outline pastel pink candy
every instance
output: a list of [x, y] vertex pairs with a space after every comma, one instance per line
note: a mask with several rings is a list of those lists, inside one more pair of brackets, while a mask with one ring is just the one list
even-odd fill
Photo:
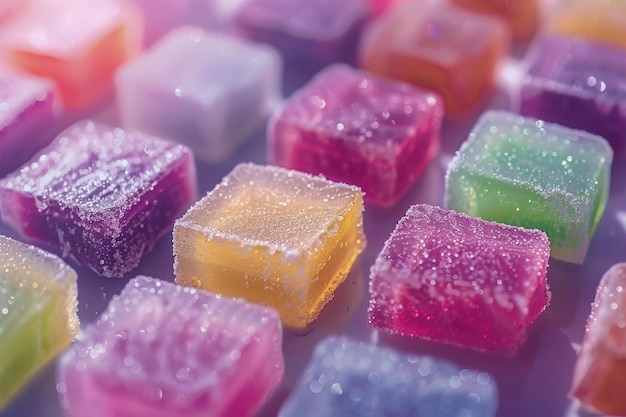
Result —
[[58, 390], [69, 417], [246, 417], [253, 414], [282, 377], [284, 367], [281, 326], [277, 313], [272, 309], [249, 303], [241, 299], [232, 299], [190, 287], [184, 287], [140, 275], [131, 280], [119, 296], [113, 298], [108, 308], [94, 325], [88, 326], [81, 338], [61, 358], [58, 368]]
[[512, 356], [526, 339], [527, 329], [549, 303], [550, 295], [546, 275], [550, 250], [548, 238], [544, 232], [490, 222], [451, 211], [425, 205], [415, 205], [410, 208], [389, 238], [371, 270], [369, 318], [370, 324], [387, 332], [418, 337], [477, 350]]

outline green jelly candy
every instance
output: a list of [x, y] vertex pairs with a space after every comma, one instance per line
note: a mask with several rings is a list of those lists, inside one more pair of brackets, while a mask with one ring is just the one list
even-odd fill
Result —
[[33, 246], [27, 245], [0, 235], [0, 411], [36, 372], [73, 341], [79, 329], [77, 310], [77, 273], [58, 257]]
[[487, 220], [544, 231], [549, 236], [552, 257], [569, 262], [583, 263], [591, 239], [604, 210], [608, 197], [613, 152], [607, 141], [598, 136], [528, 117], [501, 111], [489, 111], [483, 115], [448, 166], [446, 181], [445, 201], [447, 208]]

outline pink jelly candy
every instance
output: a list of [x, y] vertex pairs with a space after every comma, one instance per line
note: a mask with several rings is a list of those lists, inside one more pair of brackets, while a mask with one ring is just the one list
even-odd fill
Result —
[[70, 257], [101, 275], [108, 277], [119, 277], [137, 266], [144, 254], [150, 251], [161, 237], [170, 231], [175, 219], [182, 215], [197, 197], [194, 156], [189, 148], [146, 135], [129, 133], [121, 129], [90, 121], [80, 121], [61, 133], [19, 170], [0, 181], [0, 211], [3, 221], [30, 240], [56, 247], [64, 257]]
[[363, 189], [367, 200], [382, 206], [391, 206], [402, 196], [424, 170], [439, 150], [440, 130], [443, 113], [443, 103], [436, 93], [422, 90], [402, 82], [387, 80], [353, 69], [346, 65], [336, 64], [319, 73], [311, 82], [293, 95], [280, 110], [274, 114], [268, 126], [267, 135], [270, 161], [277, 165], [314, 174], [323, 174], [331, 180], [357, 185]]
[[53, 87], [50, 82], [10, 69], [2, 65], [0, 69], [0, 178], [16, 169], [52, 140], [54, 136], [53, 132], [55, 119], [53, 111]]
[[391, 333], [397, 333], [509, 356], [514, 354], [526, 338], [527, 328], [548, 305], [550, 298], [546, 275], [550, 250], [548, 238], [544, 232], [490, 222], [451, 211], [425, 205], [415, 205], [410, 208], [389, 238], [371, 270], [369, 318], [370, 324]]
[[108, 308], [95, 324], [88, 326], [79, 339], [64, 355], [58, 364], [58, 388], [62, 405], [72, 417], [246, 417], [254, 413], [281, 379], [284, 367], [281, 326], [277, 313], [272, 309], [188, 287], [184, 287], [147, 277], [140, 276], [131, 280], [119, 296], [114, 297]]
[[583, 407], [599, 413], [622, 416], [626, 415], [626, 352], [626, 263], [621, 263], [610, 268], [603, 277], [597, 289], [596, 295], [588, 321], [586, 331], [574, 372], [572, 395], [577, 398]]

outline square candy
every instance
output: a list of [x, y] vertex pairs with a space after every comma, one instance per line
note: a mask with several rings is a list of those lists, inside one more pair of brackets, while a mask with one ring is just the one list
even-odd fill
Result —
[[335, 289], [344, 281], [356, 258], [366, 245], [362, 221], [363, 200], [361, 191], [356, 187], [332, 182], [322, 178], [274, 167], [240, 163], [206, 196], [192, 207], [174, 226], [175, 275], [178, 283], [202, 288], [229, 296], [243, 297], [251, 301], [271, 306], [279, 311], [283, 324], [296, 329], [303, 329], [316, 318], [326, 303], [333, 297]]
[[327, 65], [337, 61], [348, 62], [352, 61], [359, 36], [369, 14], [369, 9], [366, 0], [319, 0], [315, 1], [303, 0], [247, 0], [239, 8], [232, 21], [234, 30], [249, 39], [270, 44], [280, 50], [289, 66], [320, 69]]
[[443, 103], [437, 94], [415, 88], [408, 84], [383, 79], [338, 64], [328, 68], [316, 76], [310, 83], [294, 94], [274, 116], [269, 123], [267, 136], [270, 162], [284, 167], [316, 174], [323, 174], [329, 179], [356, 185], [362, 188], [365, 193], [365, 198], [381, 206], [392, 206], [414, 182], [428, 165], [439, 149], [441, 123], [443, 115]]
[[102, 101], [112, 90], [113, 73], [120, 64], [139, 51], [141, 20], [135, 8], [120, 0], [41, 0], [4, 27], [2, 35], [2, 46], [6, 49], [7, 59], [11, 64], [33, 74], [51, 78], [55, 81], [57, 89], [65, 107], [75, 110], [84, 109]]
[[18, 168], [32, 157], [39, 150], [50, 142], [54, 136], [55, 117], [53, 111], [53, 86], [48, 82], [0, 65], [0, 178], [4, 176]]
[[626, 48], [626, 2], [617, 0], [571, 0], [566, 2], [557, 2], [557, 6], [546, 23], [547, 33], [554, 33], [572, 37], [580, 37], [614, 45], [622, 48]]
[[196, 199], [195, 165], [192, 152], [186, 147], [140, 134], [129, 134], [120, 129], [89, 121], [80, 121], [57, 136], [51, 144], [36, 155], [24, 167], [0, 181], [0, 211], [3, 221], [29, 239], [56, 247], [64, 257], [70, 257], [104, 277], [120, 277], [137, 266], [143, 255], [151, 250], [161, 236], [169, 232], [173, 223]]
[[584, 408], [599, 414], [626, 415], [626, 399], [624, 395], [626, 388], [626, 363], [624, 359], [626, 354], [626, 263], [621, 263], [613, 266], [607, 271], [600, 281], [592, 308], [586, 327], [586, 331], [574, 372], [572, 391], [572, 396], [576, 398]]
[[580, 38], [552, 37], [543, 37], [529, 54], [529, 70], [522, 83], [520, 95], [520, 113], [563, 125], [597, 134], [606, 139], [613, 148], [616, 160], [626, 160], [626, 49]]
[[77, 311], [77, 273], [59, 258], [33, 246], [28, 245], [0, 235], [0, 316], [0, 409], [21, 389], [32, 376], [70, 344], [78, 332], [79, 325]]
[[373, 416], [432, 417], [495, 417], [497, 405], [497, 389], [494, 379], [487, 373], [458, 368], [452, 364], [429, 357], [419, 357], [370, 344], [351, 340], [344, 337], [331, 336], [317, 345], [310, 363], [302, 378], [280, 412], [278, 417], [318, 417], [322, 416], [343, 417]]
[[509, 34], [504, 22], [497, 18], [472, 12], [440, 1], [412, 2], [398, 5], [368, 27], [361, 38], [360, 47], [360, 62], [367, 71], [386, 77], [406, 81], [421, 87], [439, 92], [446, 103], [446, 112], [455, 115], [467, 113], [493, 88], [496, 68], [508, 50]]
[[521, 41], [528, 40], [534, 36], [539, 24], [540, 3], [539, 0], [452, 0], [453, 4], [478, 12], [489, 14], [503, 18], [511, 28], [514, 38]]
[[528, 328], [549, 303], [550, 294], [546, 278], [550, 249], [547, 235], [540, 231], [505, 225], [426, 205], [416, 205], [411, 207], [395, 228], [371, 269], [369, 317], [370, 324], [387, 332], [416, 337], [507, 356], [513, 355], [526, 340]]
[[185, 27], [170, 33], [150, 50], [121, 68], [116, 75], [117, 99], [122, 121], [126, 128], [142, 131], [183, 143], [192, 148], [198, 157], [211, 161], [223, 159], [244, 139], [263, 123], [279, 95], [281, 65], [279, 55], [272, 48], [250, 44], [218, 34], [206, 33], [198, 28]]
[[551, 249], [554, 258], [579, 264], [583, 262], [593, 235], [604, 210], [608, 198], [612, 156], [611, 148], [606, 141], [598, 136], [506, 112], [490, 111], [483, 115], [449, 165], [446, 177], [445, 199], [447, 208], [492, 221], [545, 231], [550, 239]]
[[81, 337], [62, 357], [59, 363], [57, 388], [61, 395], [63, 406], [71, 417], [95, 416], [100, 417], [232, 417], [248, 417], [254, 413], [281, 379], [284, 367], [281, 326], [276, 312], [268, 308], [190, 288], [146, 277], [140, 276], [130, 281], [119, 296], [114, 297], [106, 310], [95, 324], [88, 326]]

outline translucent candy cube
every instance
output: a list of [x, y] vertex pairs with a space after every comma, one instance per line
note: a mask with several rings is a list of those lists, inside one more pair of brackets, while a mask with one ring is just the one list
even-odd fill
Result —
[[267, 134], [270, 162], [281, 166], [315, 174], [323, 174], [329, 179], [360, 186], [365, 193], [365, 198], [382, 206], [392, 206], [414, 182], [438, 152], [443, 108], [442, 100], [437, 94], [415, 88], [405, 83], [382, 79], [337, 63], [321, 72], [306, 86], [292, 96], [270, 121]]
[[497, 405], [497, 388], [494, 379], [487, 373], [459, 368], [447, 362], [428, 357], [420, 357], [341, 337], [331, 336], [317, 345], [310, 364], [281, 411], [278, 417], [314, 417], [323, 416], [342, 417], [375, 416], [458, 417], [495, 417]]
[[622, 48], [626, 47], [626, 2], [615, 0], [571, 0], [566, 2], [557, 2], [558, 7], [546, 22], [546, 33], [555, 33], [573, 37], [580, 37], [611, 44]]
[[185, 27], [171, 32], [146, 53], [122, 67], [116, 75], [117, 99], [122, 121], [126, 128], [142, 131], [183, 143], [192, 148], [198, 157], [211, 161], [217, 161], [228, 155], [238, 143], [247, 137], [264, 122], [279, 95], [281, 65], [279, 55], [270, 48], [246, 43], [220, 34], [205, 33], [199, 28]]
[[173, 223], [195, 200], [197, 195], [193, 154], [187, 147], [140, 134], [129, 134], [121, 129], [89, 121], [80, 121], [64, 131], [22, 168], [0, 181], [0, 211], [3, 221], [29, 239], [56, 247], [62, 254], [106, 277], [119, 277], [138, 265], [143, 255], [151, 250], [159, 238], [170, 231]]
[[626, 49], [580, 38], [552, 37], [543, 37], [529, 53], [529, 70], [523, 81], [520, 94], [520, 109], [521, 113], [566, 126], [583, 130], [597, 134], [608, 140], [614, 151], [616, 159], [626, 160], [626, 87], [624, 74], [626, 74]]
[[512, 356], [525, 341], [528, 328], [549, 303], [550, 294], [546, 278], [550, 250], [548, 238], [544, 232], [491, 222], [426, 205], [416, 205], [411, 207], [395, 228], [371, 269], [369, 317], [370, 324], [387, 332], [416, 337], [506, 356]]
[[608, 197], [612, 158], [612, 151], [607, 142], [598, 136], [506, 112], [492, 111], [484, 114], [474, 127], [468, 139], [462, 146], [448, 166], [445, 196], [447, 208], [485, 219], [545, 231], [550, 239], [552, 256], [557, 259], [575, 263], [583, 262], [593, 235], [604, 210]]
[[280, 50], [289, 66], [320, 68], [337, 61], [348, 62], [354, 58], [354, 51], [363, 27], [369, 14], [367, 2], [363, 0], [319, 0], [315, 1], [303, 0], [246, 0], [239, 9], [232, 21], [233, 28], [242, 35], [252, 40], [270, 44]]
[[284, 324], [293, 328], [304, 328], [316, 318], [324, 306], [332, 297], [337, 286], [345, 279], [355, 260], [366, 244], [362, 221], [363, 200], [361, 191], [356, 187], [332, 182], [319, 177], [275, 167], [250, 164], [239, 164], [211, 192], [192, 207], [174, 226], [175, 275], [178, 283], [202, 288], [230, 296], [236, 296], [277, 308]]
[[49, 82], [21, 73], [0, 65], [0, 178], [21, 166], [40, 149], [51, 141], [54, 135], [55, 118], [53, 112], [53, 87]]
[[11, 21], [3, 30], [3, 46], [7, 51], [7, 60], [12, 64], [28, 72], [53, 79], [63, 103], [67, 108], [79, 110], [89, 107], [101, 101], [112, 92], [113, 73], [120, 64], [139, 51], [141, 22], [137, 11], [126, 2], [121, 0], [38, 0], [35, 5]]
[[489, 14], [503, 18], [511, 28], [514, 38], [521, 41], [528, 40], [534, 36], [539, 24], [540, 4], [539, 0], [452, 0], [452, 3], [457, 5], [477, 12]]
[[77, 311], [77, 277], [75, 271], [57, 257], [33, 246], [28, 245], [0, 235], [0, 325], [0, 405], [0, 411], [32, 376], [61, 351], [73, 340], [78, 332], [79, 325]]
[[496, 67], [508, 51], [509, 34], [504, 22], [497, 18], [463, 9], [438, 0], [434, 1], [405, 2], [393, 8], [365, 30], [360, 42], [360, 62], [367, 71], [386, 77], [406, 81], [427, 89], [435, 90], [443, 96], [447, 112], [454, 115], [467, 113], [493, 89]]
[[142, 417], [146, 416], [163, 417], [248, 417], [254, 413], [281, 379], [284, 367], [281, 327], [277, 313], [272, 309], [248, 303], [241, 299], [233, 299], [139, 275], [130, 281], [119, 296], [115, 296], [98, 321], [86, 328], [83, 335], [62, 357], [58, 365], [58, 385], [62, 405], [71, 417]]
[[626, 399], [624, 395], [626, 388], [626, 381], [624, 377], [626, 370], [626, 287], [626, 264], [622, 263], [612, 266], [601, 279], [587, 324], [585, 336], [579, 354], [574, 373], [572, 395], [577, 398], [583, 407], [600, 414], [621, 415], [626, 415]]

